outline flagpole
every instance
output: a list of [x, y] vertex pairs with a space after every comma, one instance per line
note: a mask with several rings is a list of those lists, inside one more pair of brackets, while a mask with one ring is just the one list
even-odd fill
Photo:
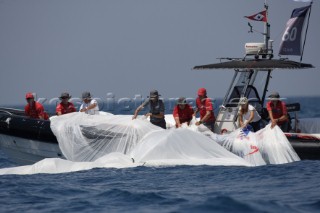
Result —
[[306, 41], [307, 34], [309, 25], [309, 21], [311, 13], [311, 11], [313, 0], [310, 2], [310, 9], [309, 13], [308, 18], [306, 29], [304, 41], [302, 49], [302, 51], [300, 59], [300, 64], [302, 61], [304, 50], [305, 45]]
[[266, 54], [268, 54], [269, 48], [270, 31], [269, 27], [268, 18], [268, 7], [267, 0], [265, 0], [265, 2], [264, 6], [266, 10], [266, 19], [264, 33], [264, 39], [266, 50]]

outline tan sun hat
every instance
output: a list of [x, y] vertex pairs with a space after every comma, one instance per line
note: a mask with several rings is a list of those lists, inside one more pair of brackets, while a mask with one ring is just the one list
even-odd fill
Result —
[[248, 99], [246, 97], [242, 97], [241, 99], [240, 97], [239, 103], [240, 105], [247, 104], [248, 103]]

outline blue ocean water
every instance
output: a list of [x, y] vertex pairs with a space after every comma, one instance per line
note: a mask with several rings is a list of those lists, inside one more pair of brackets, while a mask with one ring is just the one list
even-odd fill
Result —
[[182, 166], [157, 168], [141, 167], [126, 169], [97, 169], [72, 173], [60, 174], [41, 174], [20, 176], [16, 175], [0, 176], [1, 189], [0, 194], [1, 212], [131, 212], [282, 212], [320, 212], [320, 181], [320, 163], [316, 161], [302, 161], [283, 165], [271, 165], [251, 168], [241, 167]]
[[[141, 167], [121, 169], [95, 169], [71, 173], [53, 174], [16, 175], [8, 175], [0, 176], [0, 212], [137, 212], [282, 212], [320, 212], [320, 161], [301, 161], [288, 164], [255, 167], [209, 166]], [[297, 98], [301, 101], [302, 109], [301, 117], [320, 117], [320, 98]], [[6, 156], [0, 150], [0, 168], [17, 166], [8, 160]]]

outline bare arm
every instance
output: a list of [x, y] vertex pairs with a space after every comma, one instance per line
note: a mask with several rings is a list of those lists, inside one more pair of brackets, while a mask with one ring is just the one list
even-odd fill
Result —
[[201, 122], [206, 122], [209, 118], [211, 115], [212, 111], [206, 111], [206, 115], [201, 119]]
[[211, 109], [210, 111], [206, 111], [206, 114], [200, 121], [196, 122], [196, 125], [200, 125], [202, 123], [206, 122], [211, 115], [211, 111], [212, 113]]
[[96, 107], [97, 105], [97, 103], [92, 103], [94, 104], [90, 104], [88, 107], [84, 108], [81, 109], [80, 112], [85, 112]]
[[268, 112], [271, 122], [271, 128], [275, 128], [274, 127], [277, 123], [277, 122], [273, 117], [272, 111], [271, 110], [269, 111]]
[[179, 117], [174, 117], [176, 124], [177, 129], [178, 128], [182, 126], [181, 125]]
[[253, 121], [254, 117], [254, 111], [252, 111], [254, 110], [250, 111], [250, 116], [247, 122], [247, 124], [248, 124]]
[[282, 115], [281, 117], [277, 119], [278, 123], [280, 121], [284, 121], [288, 119], [288, 116], [286, 115]]
[[160, 114], [154, 115], [156, 114], [149, 113], [148, 112], [145, 116], [149, 117], [147, 116], [158, 118], [164, 118], [164, 113], [160, 112]]
[[243, 115], [241, 111], [239, 113], [239, 127], [243, 127], [244, 123], [243, 122]]
[[278, 119], [274, 119], [271, 111], [268, 111], [271, 122], [271, 128], [272, 128], [276, 125], [277, 125], [278, 122], [284, 121], [288, 119], [288, 118], [287, 114], [283, 115], [279, 118]]
[[193, 114], [194, 117], [196, 117], [196, 115], [199, 111], [199, 107], [198, 109], [197, 107]]
[[141, 104], [135, 111], [133, 116], [132, 119], [136, 119], [136, 118], [138, 114], [141, 110], [143, 107]]
[[87, 111], [88, 110], [95, 108], [97, 105], [97, 103], [94, 103], [90, 105], [87, 107]]

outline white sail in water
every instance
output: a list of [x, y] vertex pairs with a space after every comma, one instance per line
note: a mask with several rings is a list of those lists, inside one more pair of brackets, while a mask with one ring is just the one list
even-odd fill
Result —
[[294, 9], [292, 13], [291, 17], [287, 23], [285, 31], [282, 37], [282, 41], [280, 45], [279, 55], [301, 55], [302, 53], [301, 46], [301, 42], [302, 32], [305, 20], [305, 18], [309, 11], [311, 7], [311, 5], [308, 6]]
[[146, 134], [153, 131], [157, 131], [163, 129], [141, 119], [132, 120], [132, 115], [114, 115], [110, 114], [102, 115], [89, 115], [84, 113], [76, 112], [60, 116], [55, 116], [50, 118], [51, 122], [51, 128], [56, 137], [59, 142], [59, 146], [63, 154], [68, 160], [77, 161], [93, 161], [109, 153], [118, 152], [125, 154], [129, 153]]

